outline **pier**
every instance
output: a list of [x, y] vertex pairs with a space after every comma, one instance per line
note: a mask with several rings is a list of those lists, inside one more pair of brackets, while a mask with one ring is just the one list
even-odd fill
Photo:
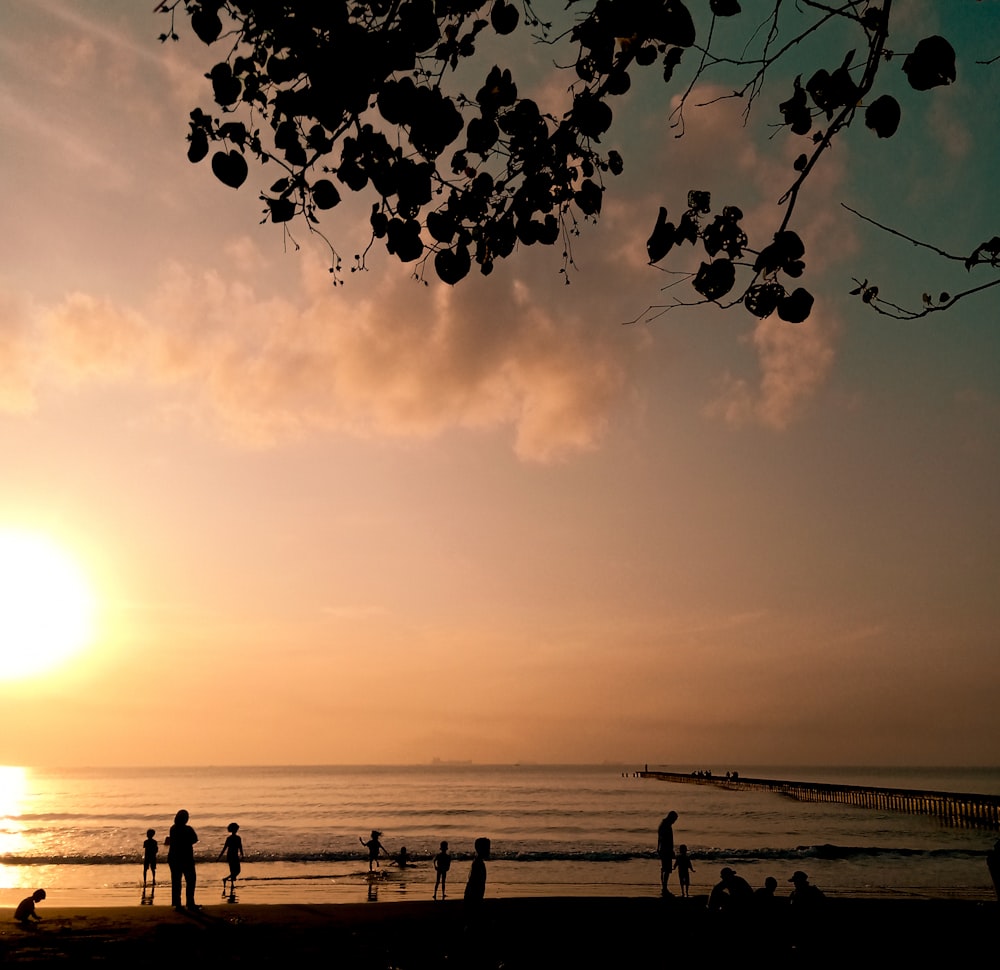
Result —
[[683, 784], [708, 785], [738, 791], [769, 791], [802, 801], [839, 803], [865, 808], [919, 815], [935, 816], [947, 825], [997, 830], [1000, 826], [1000, 796], [994, 795], [886, 788], [744, 777], [739, 775], [721, 776], [647, 770], [635, 772], [638, 777]]

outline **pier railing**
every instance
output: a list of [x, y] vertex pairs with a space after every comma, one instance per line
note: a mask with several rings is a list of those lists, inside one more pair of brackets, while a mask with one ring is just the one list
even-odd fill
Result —
[[832, 802], [873, 809], [911, 814], [936, 816], [947, 825], [1000, 830], [1000, 795], [888, 788], [755, 778], [644, 770], [636, 773], [639, 777], [684, 784], [709, 785], [734, 790], [751, 790], [775, 792], [801, 801]]

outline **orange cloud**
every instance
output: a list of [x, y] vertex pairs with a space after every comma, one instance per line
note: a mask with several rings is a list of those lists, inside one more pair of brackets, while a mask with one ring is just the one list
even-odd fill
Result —
[[30, 311], [25, 300], [17, 295], [0, 290], [0, 393], [0, 413], [13, 414], [25, 414], [33, 411], [37, 403], [34, 385], [34, 365], [30, 332]]
[[[384, 266], [356, 286], [333, 287], [322, 256], [305, 248], [294, 257], [298, 286], [277, 285], [273, 256], [261, 260], [258, 246], [273, 246], [274, 235], [217, 246], [217, 263], [206, 269], [178, 263], [164, 267], [142, 307], [126, 307], [92, 294], [75, 293], [37, 315], [37, 330], [15, 332], [0, 348], [13, 375], [0, 407], [30, 407], [45, 374], [73, 381], [143, 381], [156, 393], [161, 415], [182, 413], [245, 445], [268, 446], [290, 437], [317, 434], [427, 438], [455, 428], [511, 432], [515, 451], [523, 460], [549, 462], [600, 446], [614, 407], [626, 397], [636, 361], [656, 334], [621, 326], [622, 293], [636, 292], [635, 308], [644, 305], [645, 243], [659, 199], [647, 189], [667, 174], [678, 209], [691, 187], [712, 189], [717, 204], [748, 202], [747, 223], [752, 233], [776, 223], [774, 201], [791, 179], [791, 158], [759, 150], [739, 122], [739, 102], [720, 102], [700, 110], [680, 142], [667, 131], [665, 110], [644, 123], [659, 129], [658, 140], [623, 181], [612, 182], [606, 218], [579, 241], [588, 265], [574, 280], [573, 298], [568, 300], [553, 267], [559, 254], [524, 250], [487, 280], [474, 274], [454, 290], [435, 283], [425, 287]], [[755, 354], [759, 378], [723, 376], [721, 395], [707, 410], [738, 427], [752, 421], [780, 429], [796, 417], [830, 372], [838, 329], [827, 308], [818, 307], [808, 325], [794, 328], [764, 320], [746, 344]], [[841, 175], [833, 161], [812, 179], [822, 201], [796, 215], [810, 254], [816, 242], [842, 250], [850, 246], [850, 229], [826, 204]], [[715, 92], [706, 88], [695, 99], [709, 101]]]
[[755, 383], [728, 373], [720, 377], [720, 394], [704, 408], [708, 416], [721, 419], [734, 429], [754, 424], [778, 431], [785, 430], [801, 415], [808, 402], [825, 381], [834, 361], [834, 327], [824, 322], [814, 313], [806, 323], [795, 326], [783, 322], [773, 316], [758, 323], [749, 339], [756, 351], [760, 369], [760, 378]]
[[[727, 204], [737, 204], [744, 210], [744, 224], [752, 246], [763, 247], [779, 226], [784, 211], [776, 202], [794, 181], [793, 159], [806, 147], [806, 141], [789, 136], [779, 151], [758, 149], [750, 127], [742, 126], [743, 101], [726, 98], [727, 89], [699, 85], [689, 98], [684, 137], [673, 145], [665, 144], [660, 164], [672, 175], [677, 215], [685, 204], [687, 187], [711, 191], [715, 211]], [[823, 385], [832, 368], [841, 327], [829, 307], [819, 298], [807, 323], [793, 327], [773, 317], [757, 321], [745, 342], [755, 353], [758, 375], [755, 379], [726, 372], [719, 380], [720, 393], [705, 407], [705, 413], [736, 428], [752, 424], [783, 431], [805, 411], [805, 405]], [[837, 153], [827, 153], [809, 179], [796, 206], [790, 226], [799, 234], [806, 247], [807, 276], [802, 283], [814, 293], [831, 265], [857, 250], [858, 245], [850, 220], [833, 201], [845, 183], [846, 146], [838, 145]], [[704, 254], [688, 255], [686, 247], [680, 253], [696, 263]], [[763, 101], [755, 107], [759, 115], [766, 108]]]
[[136, 311], [115, 306], [112, 301], [81, 293], [72, 293], [62, 303], [40, 315], [40, 325], [49, 349], [57, 352], [50, 358], [72, 381], [77, 382], [90, 378], [116, 379], [127, 376], [141, 356], [147, 330], [144, 320]]
[[[177, 264], [167, 267], [142, 312], [86, 293], [72, 293], [58, 304], [37, 313], [34, 327], [23, 326], [0, 344], [8, 375], [22, 374], [20, 381], [8, 381], [2, 406], [8, 411], [30, 408], [39, 385], [46, 379], [64, 383], [144, 381], [168, 399], [184, 391], [183, 409], [202, 424], [206, 420], [225, 436], [253, 446], [265, 446], [313, 432], [429, 438], [450, 428], [513, 429], [515, 451], [523, 460], [548, 462], [598, 445], [606, 428], [609, 410], [625, 388], [633, 341], [621, 341], [618, 328], [605, 318], [591, 323], [544, 299], [527, 281], [470, 280], [467, 287], [419, 286], [397, 275], [374, 282], [359, 300], [356, 289], [330, 287], [326, 266], [306, 253], [298, 263], [303, 277], [300, 300], [261, 296], [252, 281], [256, 262], [243, 243], [230, 251], [240, 268], [228, 276], [217, 270], [199, 271]], [[172, 401], [163, 412], [177, 413]]]

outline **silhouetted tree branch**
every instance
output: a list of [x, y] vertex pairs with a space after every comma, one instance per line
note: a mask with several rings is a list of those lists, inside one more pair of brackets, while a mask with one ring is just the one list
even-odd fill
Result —
[[[620, 152], [601, 144], [613, 127], [614, 109], [640, 71], [658, 64], [665, 84], [670, 83], [687, 50], [698, 52], [698, 62], [668, 122], [684, 132], [684, 108], [698, 83], [717, 70], [744, 75], [729, 97], [746, 100], [745, 121], [763, 93], [766, 76], [799, 55], [805, 42], [830, 38], [829, 59], [804, 81], [799, 73], [778, 110], [788, 134], [805, 139], [770, 238], [752, 247], [736, 205], [714, 213], [709, 191], [692, 190], [676, 225], [662, 206], [646, 246], [651, 265], [687, 244], [705, 251], [698, 269], [677, 278], [689, 281], [695, 294], [670, 306], [742, 304], [755, 315], [799, 322], [809, 317], [814, 297], [796, 282], [805, 272], [805, 247], [792, 225], [797, 202], [823, 155], [862, 112], [865, 126], [881, 139], [893, 136], [901, 120], [900, 104], [890, 94], [875, 95], [885, 67], [899, 58], [910, 87], [922, 91], [956, 80], [955, 52], [944, 37], [929, 35], [904, 55], [888, 48], [894, 0], [773, 0], [737, 56], [718, 48], [718, 26], [744, 15], [739, 0], [709, 0], [697, 23], [683, 0], [567, 0], [563, 23], [541, 20], [530, 0], [328, 0], [310, 5], [278, 0], [163, 0], [155, 8], [170, 19], [161, 40], [177, 40], [177, 15], [185, 14], [196, 37], [223, 54], [208, 73], [216, 106], [191, 111], [188, 156], [195, 163], [207, 158], [217, 179], [236, 189], [248, 179], [248, 157], [274, 168], [276, 177], [259, 197], [264, 221], [288, 226], [299, 219], [315, 234], [346, 190], [371, 197], [370, 240], [353, 260], [358, 271], [376, 240], [422, 279], [429, 259], [439, 279], [456, 284], [476, 265], [484, 275], [519, 246], [562, 245], [565, 274], [573, 262], [571, 242], [585, 223], [597, 223], [610, 179], [625, 169]], [[490, 35], [507, 36], [519, 31], [536, 41], [565, 48], [570, 108], [558, 112], [521, 95], [511, 69], [483, 63], [475, 86], [461, 88], [484, 57], [478, 51]], [[342, 262], [326, 235], [335, 281], [342, 282]], [[933, 303], [935, 311], [992, 284]], [[875, 297], [867, 301], [882, 313], [900, 309]], [[976, 264], [997, 262], [983, 243]], [[835, 25], [854, 36], [845, 44]]]
[[[854, 280], [858, 285], [850, 294], [859, 296], [877, 312], [897, 319], [912, 320], [951, 308], [963, 298], [992, 288], [1000, 284], [1000, 277], [953, 294], [943, 290], [937, 297], [925, 291], [922, 295], [922, 308], [918, 310], [903, 307], [879, 297], [879, 288], [866, 280], [862, 281]], [[842, 207], [864, 221], [917, 247], [927, 249], [943, 259], [962, 263], [968, 272], [982, 265], [996, 270], [1000, 267], [1000, 236], [995, 236], [979, 245], [968, 255], [959, 255], [948, 252], [935, 245], [919, 240], [891, 227], [882, 224], [841, 202]]]

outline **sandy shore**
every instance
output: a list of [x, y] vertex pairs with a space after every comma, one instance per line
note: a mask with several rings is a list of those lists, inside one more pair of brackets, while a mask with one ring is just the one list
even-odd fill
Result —
[[819, 922], [809, 933], [795, 930], [785, 906], [763, 925], [756, 918], [735, 926], [707, 913], [704, 899], [594, 898], [487, 899], [479, 926], [470, 932], [461, 900], [368, 904], [207, 906], [197, 914], [178, 913], [167, 907], [62, 909], [39, 906], [44, 921], [24, 928], [13, 921], [12, 910], [0, 910], [0, 963], [39, 966], [95, 962], [107, 967], [190, 966], [300, 966], [315, 960], [345, 968], [400, 970], [455, 967], [558, 968], [660, 967], [691, 960], [714, 967], [759, 954], [772, 965], [864, 966], [915, 960], [921, 966], [939, 958], [947, 963], [992, 953], [1000, 923], [1000, 905], [962, 900], [829, 899]]

